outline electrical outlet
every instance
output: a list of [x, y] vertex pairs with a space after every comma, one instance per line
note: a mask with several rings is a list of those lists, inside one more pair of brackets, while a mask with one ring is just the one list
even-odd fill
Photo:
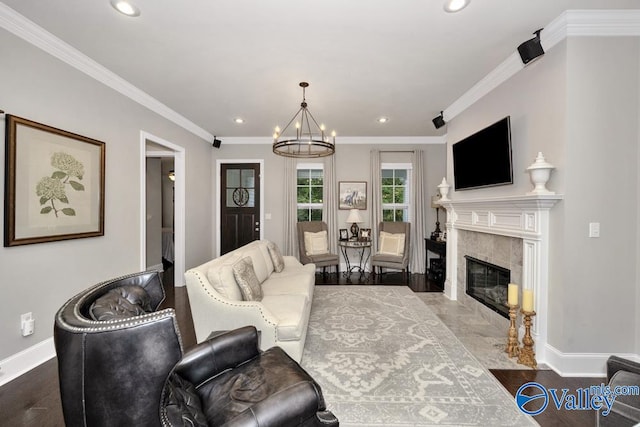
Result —
[[31, 312], [20, 315], [21, 316], [21, 328], [22, 336], [28, 336], [33, 334], [35, 329], [35, 320]]
[[600, 236], [600, 223], [598, 222], [593, 222], [589, 223], [589, 237], [592, 238], [599, 238]]

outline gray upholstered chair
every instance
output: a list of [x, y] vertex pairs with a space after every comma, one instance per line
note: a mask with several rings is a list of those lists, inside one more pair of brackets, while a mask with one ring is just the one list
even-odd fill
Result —
[[[371, 263], [372, 269], [375, 275], [375, 269], [377, 266], [381, 275], [382, 273], [382, 268], [388, 268], [402, 270], [405, 280], [410, 273], [409, 270], [410, 248], [410, 223], [406, 222], [380, 222], [378, 229], [377, 240], [377, 249], [371, 259]], [[404, 233], [404, 249], [403, 253], [398, 255], [387, 253], [381, 253], [382, 248], [380, 234], [382, 232], [397, 234]]]
[[[324, 275], [326, 272], [326, 267], [336, 265], [336, 273], [339, 273], [339, 255], [331, 253], [312, 255], [308, 255], [308, 251], [305, 246], [304, 232], [310, 232], [315, 233], [323, 231], [327, 231], [328, 228], [326, 223], [322, 221], [305, 221], [297, 223], [297, 229], [299, 253], [300, 263], [305, 264], [314, 263], [318, 267], [322, 267]], [[328, 242], [332, 236], [327, 235]]]

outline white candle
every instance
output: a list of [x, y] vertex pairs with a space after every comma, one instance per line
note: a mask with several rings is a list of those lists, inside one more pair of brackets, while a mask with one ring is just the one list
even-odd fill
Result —
[[530, 289], [524, 289], [523, 291], [522, 306], [522, 310], [525, 312], [532, 312], [534, 311], [533, 306], [534, 308], [533, 299], [533, 291]]
[[516, 284], [512, 283], [508, 284], [508, 303], [510, 306], [514, 306], [518, 305], [518, 285]]

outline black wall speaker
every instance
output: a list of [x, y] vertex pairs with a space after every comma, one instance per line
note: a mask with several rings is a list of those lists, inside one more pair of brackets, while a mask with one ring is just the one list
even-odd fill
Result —
[[213, 144], [212, 142], [214, 148], [220, 148], [221, 144], [222, 141], [218, 139], [214, 136]]
[[433, 119], [432, 120], [433, 123], [436, 129], [438, 129], [444, 126], [446, 122], [445, 121], [443, 117], [443, 113], [441, 111], [441, 114]]
[[534, 32], [535, 37], [523, 43], [518, 47], [518, 51], [522, 60], [525, 65], [544, 54], [544, 51], [541, 45], [540, 36], [540, 32], [543, 30], [541, 29]]

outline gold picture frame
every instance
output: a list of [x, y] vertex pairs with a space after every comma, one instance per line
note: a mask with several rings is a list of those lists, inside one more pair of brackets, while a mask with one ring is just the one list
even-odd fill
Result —
[[16, 116], [6, 115], [5, 172], [5, 208], [4, 247], [99, 236], [104, 235], [105, 143]]

